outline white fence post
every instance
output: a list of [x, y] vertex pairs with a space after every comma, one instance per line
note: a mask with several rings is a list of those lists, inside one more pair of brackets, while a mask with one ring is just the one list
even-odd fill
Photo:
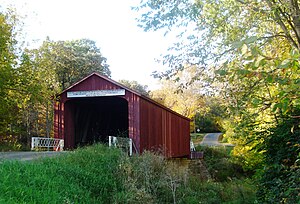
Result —
[[117, 137], [113, 137], [113, 144], [116, 148], [117, 145], [117, 141], [118, 143]]
[[196, 151], [193, 141], [190, 141], [190, 151]]
[[64, 147], [64, 140], [60, 140], [60, 151], [63, 151]]
[[36, 138], [32, 137], [31, 142], [31, 150], [34, 150], [35, 144], [35, 139]]
[[133, 144], [131, 137], [129, 140], [129, 155], [132, 156], [132, 142]]
[[111, 146], [118, 147], [123, 147], [123, 148], [125, 147], [128, 152], [131, 157], [133, 153], [133, 146], [134, 144], [132, 139], [130, 138], [117, 137], [113, 136], [109, 136], [109, 147], [113, 147]]

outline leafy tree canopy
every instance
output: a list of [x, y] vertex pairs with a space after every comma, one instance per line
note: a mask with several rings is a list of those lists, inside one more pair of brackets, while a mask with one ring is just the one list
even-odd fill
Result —
[[95, 71], [105, 75], [110, 76], [111, 74], [108, 64], [106, 64], [106, 58], [101, 54], [100, 49], [96, 46], [96, 42], [88, 39], [83, 39], [68, 41], [52, 41], [48, 39], [43, 42], [41, 47], [35, 50], [28, 50], [31, 59], [37, 63], [42, 63], [44, 67], [46, 66], [51, 69], [56, 73], [56, 79], [59, 84], [61, 89], [64, 89], [71, 85], [85, 76]]
[[18, 16], [12, 11], [8, 10], [7, 13], [0, 13], [0, 92], [1, 96], [0, 101], [0, 147], [6, 149], [19, 149], [30, 145], [31, 136], [43, 136], [50, 137], [52, 133], [53, 119], [53, 96], [70, 85], [92, 72], [96, 71], [108, 76], [110, 76], [110, 71], [106, 62], [95, 42], [91, 40], [84, 39], [69, 41], [53, 41], [46, 39], [40, 47], [36, 49], [23, 49], [16, 37], [20, 34]]
[[191, 84], [190, 83], [195, 73], [197, 67], [191, 66], [171, 77], [170, 80], [160, 80], [161, 88], [157, 90], [151, 92], [151, 98], [171, 109], [187, 117], [192, 118], [195, 116], [196, 112], [200, 113], [204, 113], [206, 111], [203, 105], [205, 103], [203, 94], [199, 88], [197, 83]]
[[127, 80], [122, 79], [124, 80], [119, 80], [119, 82], [127, 87], [136, 91], [146, 96], [149, 96], [148, 86], [146, 85], [139, 84], [138, 82], [134, 80], [133, 81]]
[[[287, 90], [286, 84], [293, 89], [299, 86], [299, 70], [298, 66], [299, 46], [299, 31], [300, 26], [298, 22], [299, 10], [297, 1], [284, 2], [276, 1], [239, 1], [225, 0], [217, 1], [213, 0], [193, 1], [188, 0], [174, 1], [145, 0], [135, 9], [142, 14], [138, 20], [139, 25], [147, 31], [153, 30], [164, 29], [168, 31], [172, 29], [178, 32], [178, 41], [170, 49], [168, 54], [164, 56], [164, 63], [169, 65], [170, 69], [165, 73], [157, 73], [158, 77], [169, 76], [191, 64], [197, 65], [200, 73], [209, 73], [210, 82], [216, 79], [220, 82], [224, 82], [223, 86], [224, 94], [234, 106], [245, 106], [244, 102], [248, 100], [250, 96], [253, 100], [254, 105], [271, 105], [279, 104], [275, 107], [283, 108], [283, 112], [287, 111], [287, 104], [293, 104], [299, 106], [299, 92]], [[271, 95], [259, 97], [248, 94], [255, 92], [260, 88], [271, 89], [274, 83], [279, 84], [280, 88], [279, 93], [282, 91], [289, 94], [289, 97], [274, 97], [279, 94], [270, 90]], [[195, 78], [200, 77], [199, 73]]]
[[152, 91], [150, 95], [154, 100], [179, 113], [183, 115], [192, 119], [191, 124], [191, 131], [194, 131], [199, 128], [202, 133], [204, 131], [209, 132], [215, 132], [220, 131], [220, 122], [224, 116], [224, 103], [222, 99], [218, 96], [211, 96], [209, 90], [205, 89], [206, 88], [206, 84], [199, 81], [193, 81], [194, 76], [198, 74], [196, 66], [188, 66], [183, 70], [178, 72], [168, 80], [164, 79], [160, 80], [161, 88], [157, 90]]
[[14, 87], [15, 82], [14, 80], [15, 76], [15, 72], [14, 68], [17, 63], [17, 57], [15, 47], [17, 43], [15, 36], [16, 36], [15, 30], [17, 22], [17, 18], [14, 12], [10, 11], [6, 13], [0, 13], [0, 96], [1, 94], [0, 101], [0, 134], [8, 132], [9, 126], [8, 128], [9, 123], [14, 117], [14, 110], [15, 106], [14, 99], [10, 97], [12, 96], [16, 88], [18, 87]]

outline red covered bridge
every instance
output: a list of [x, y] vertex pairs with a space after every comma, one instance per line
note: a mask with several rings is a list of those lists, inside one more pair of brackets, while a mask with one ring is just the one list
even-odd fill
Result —
[[76, 148], [77, 146], [95, 142], [105, 142], [109, 135], [115, 136], [128, 137], [132, 139], [139, 154], [146, 150], [162, 151], [166, 157], [189, 157], [190, 153], [190, 120], [187, 118], [169, 109], [147, 97], [97, 73], [93, 73], [80, 81], [74, 84], [60, 94], [55, 104], [54, 131], [55, 138], [60, 138], [65, 140], [65, 148], [69, 149]]

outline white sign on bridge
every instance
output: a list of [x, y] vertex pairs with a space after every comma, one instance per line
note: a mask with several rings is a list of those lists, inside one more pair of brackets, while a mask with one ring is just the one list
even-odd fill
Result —
[[125, 95], [125, 89], [114, 89], [112, 90], [99, 90], [85, 91], [81, 91], [67, 92], [67, 98], [74, 98], [87, 97], [91, 97], [108, 96], [120, 96]]

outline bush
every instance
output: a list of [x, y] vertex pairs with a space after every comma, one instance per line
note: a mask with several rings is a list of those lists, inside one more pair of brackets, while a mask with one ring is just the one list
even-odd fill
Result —
[[17, 137], [16, 136], [8, 135], [3, 135], [5, 136], [0, 136], [0, 151], [15, 151], [20, 150], [22, 146], [19, 142]]
[[224, 182], [206, 181], [202, 181], [200, 177], [190, 174], [187, 166], [182, 165], [176, 160], [166, 160], [160, 155], [149, 152], [145, 152], [144, 154], [138, 157], [128, 158], [124, 159], [122, 165], [123, 171], [127, 177], [127, 187], [128, 195], [126, 202], [131, 203], [211, 203], [233, 203], [253, 203], [255, 200], [255, 189], [250, 180], [238, 180], [234, 179]]
[[[300, 132], [300, 122], [298, 118], [286, 117], [281, 120], [275, 127], [269, 129], [269, 133], [265, 139], [264, 144], [265, 154], [264, 152], [265, 159], [264, 168], [258, 176], [259, 180], [259, 188], [257, 196], [260, 202], [265, 203], [300, 203]], [[300, 115], [300, 110], [298, 109], [291, 115]]]
[[220, 182], [225, 181], [229, 181], [236, 178], [240, 179], [241, 178], [248, 177], [247, 172], [244, 172], [243, 168], [242, 167], [234, 158], [231, 154], [233, 147], [215, 147], [197, 146], [197, 151], [203, 151], [204, 153], [204, 162], [206, 167], [214, 180]]
[[173, 166], [172, 162], [167, 162], [162, 155], [157, 154], [146, 151], [140, 156], [131, 158], [127, 158], [123, 164], [124, 172], [126, 172], [127, 180], [127, 188], [129, 192], [132, 196], [127, 201], [130, 203], [168, 203], [172, 202], [177, 199], [177, 188], [183, 180], [183, 175], [178, 173], [179, 169]]

